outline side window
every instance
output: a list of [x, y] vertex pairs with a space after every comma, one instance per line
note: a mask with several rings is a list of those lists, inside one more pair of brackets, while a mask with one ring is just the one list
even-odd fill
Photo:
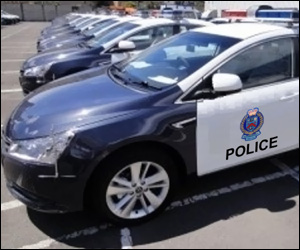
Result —
[[194, 19], [196, 19], [195, 13], [193, 12], [185, 12], [184, 15], [185, 18]]
[[292, 78], [293, 58], [293, 40], [289, 38], [280, 39], [264, 43], [254, 47], [240, 54], [230, 61], [224, 65], [219, 69], [219, 73], [229, 73], [238, 75], [241, 79], [245, 88], [249, 88], [281, 81]]
[[165, 26], [163, 27], [153, 28], [145, 30], [134, 35], [127, 39], [130, 41], [134, 42], [137, 50], [143, 50], [151, 46], [152, 45], [157, 43], [169, 37], [173, 36], [173, 32], [174, 32], [173, 26]]
[[164, 51], [166, 55], [166, 60], [174, 60], [178, 59], [178, 55], [180, 54], [181, 56], [187, 60], [190, 59], [197, 59], [201, 58], [201, 61], [207, 60], [213, 58], [218, 51], [218, 45], [213, 43], [209, 43], [211, 44], [196, 45], [192, 44], [188, 45], [182, 45], [166, 48]]
[[161, 41], [174, 35], [174, 26], [165, 26], [161, 27], [158, 27], [156, 31], [155, 39], [156, 40], [152, 43], [155, 44]]

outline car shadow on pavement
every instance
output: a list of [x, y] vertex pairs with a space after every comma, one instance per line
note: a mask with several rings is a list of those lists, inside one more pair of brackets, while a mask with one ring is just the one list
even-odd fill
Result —
[[[289, 210], [295, 207], [297, 203], [291, 199], [299, 195], [299, 183], [289, 176], [278, 178], [279, 179], [269, 181], [219, 196], [189, 204], [169, 210], [157, 218], [143, 225], [130, 228], [134, 246], [156, 243], [191, 233], [221, 221], [228, 221], [251, 211], [258, 209], [265, 209], [272, 213], [276, 213]], [[100, 230], [98, 226], [106, 224], [104, 220], [96, 220], [92, 214], [86, 213], [76, 213], [64, 215], [48, 215], [28, 210], [29, 216], [34, 225], [51, 238], [69, 246], [84, 248], [121, 248], [121, 228], [110, 226], [103, 226]], [[190, 178], [187, 183], [179, 192], [176, 200], [184, 201], [185, 198], [192, 197], [197, 194], [201, 194], [237, 183], [241, 183], [254, 178], [268, 175], [280, 171], [265, 160], [229, 170], [197, 179]], [[293, 152], [293, 157], [298, 155], [298, 152]], [[97, 230], [91, 230], [96, 226]]]

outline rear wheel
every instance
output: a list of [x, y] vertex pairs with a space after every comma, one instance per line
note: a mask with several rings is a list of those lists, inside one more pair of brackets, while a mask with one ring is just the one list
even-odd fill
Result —
[[125, 154], [119, 155], [108, 161], [98, 170], [93, 179], [93, 201], [95, 209], [115, 224], [124, 225], [135, 225], [147, 221], [161, 213], [168, 205], [178, 181], [178, 174], [174, 160], [163, 152], [150, 151]]

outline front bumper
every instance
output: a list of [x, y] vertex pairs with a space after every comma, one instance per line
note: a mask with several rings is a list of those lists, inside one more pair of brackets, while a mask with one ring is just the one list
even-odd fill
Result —
[[20, 201], [28, 207], [34, 210], [41, 212], [51, 213], [55, 214], [62, 213], [66, 213], [68, 209], [65, 207], [61, 205], [59, 205], [51, 201], [37, 196], [25, 190], [13, 183], [7, 183], [7, 187], [10, 193], [11, 193], [13, 197]]
[[81, 211], [84, 207], [84, 201], [83, 197], [85, 185], [86, 184], [84, 180], [78, 176], [74, 176], [73, 178], [65, 178], [61, 176], [56, 176], [55, 167], [48, 165], [40, 165], [22, 162], [18, 160], [9, 157], [2, 153], [1, 157], [4, 174], [6, 178], [8, 189], [13, 196], [29, 207], [35, 210], [48, 213], [61, 213]]
[[31, 77], [26, 76], [25, 77], [21, 71], [21, 76], [19, 77], [19, 81], [24, 94], [26, 95], [38, 88], [44, 85], [49, 82], [43, 77], [37, 77], [29, 76]]

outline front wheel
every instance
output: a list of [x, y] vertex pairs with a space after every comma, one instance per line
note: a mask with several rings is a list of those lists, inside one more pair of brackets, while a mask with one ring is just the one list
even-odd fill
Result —
[[117, 156], [105, 163], [97, 172], [94, 177], [93, 184], [93, 200], [95, 209], [115, 224], [124, 225], [136, 225], [147, 221], [156, 216], [164, 210], [169, 203], [178, 179], [178, 172], [175, 163], [172, 158], [162, 152], [150, 151], [144, 152], [132, 152]]

